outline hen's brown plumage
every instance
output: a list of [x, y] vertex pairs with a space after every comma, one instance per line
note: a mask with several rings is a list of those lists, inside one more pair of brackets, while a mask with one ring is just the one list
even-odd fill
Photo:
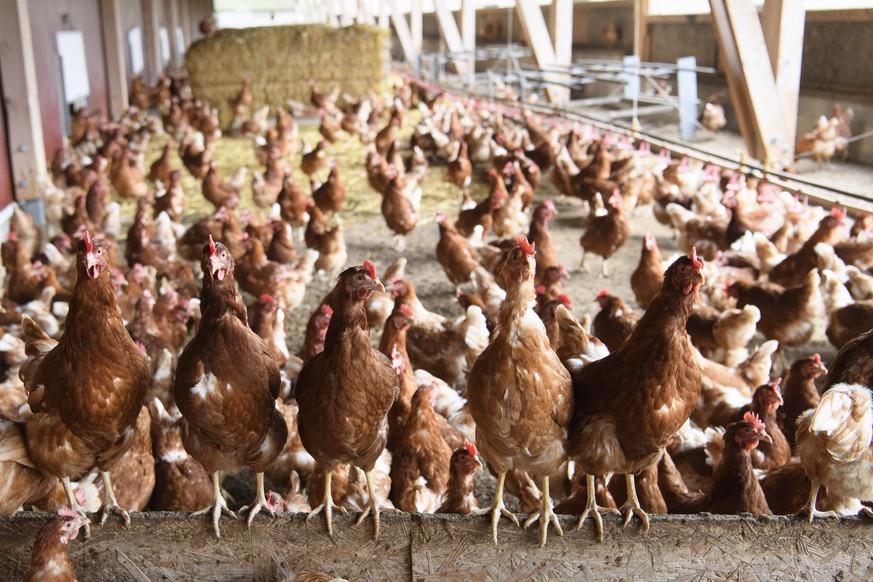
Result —
[[580, 243], [583, 249], [583, 255], [580, 265], [581, 270], [585, 270], [584, 264], [586, 255], [590, 253], [600, 255], [603, 259], [601, 272], [604, 276], [608, 273], [607, 266], [607, 261], [626, 241], [629, 235], [630, 227], [627, 219], [624, 215], [621, 205], [621, 194], [616, 190], [610, 198], [606, 208], [606, 213], [601, 215], [593, 211], [588, 220], [585, 232], [580, 239]]
[[[74, 510], [80, 511], [70, 488], [69, 479], [77, 477], [95, 465], [103, 473], [105, 484], [109, 482], [109, 467], [129, 448], [134, 436], [134, 426], [151, 379], [147, 360], [126, 331], [115, 301], [115, 295], [107, 265], [107, 250], [101, 240], [92, 241], [87, 233], [79, 244], [77, 258], [77, 276], [63, 335], [51, 351], [41, 353], [32, 338], [47, 347], [39, 333], [28, 332], [28, 327], [39, 328], [28, 317], [23, 323], [28, 354], [42, 361], [26, 370], [22, 366], [22, 377], [29, 391], [28, 401], [35, 415], [26, 424], [32, 459], [44, 472], [62, 479], [67, 490], [68, 501]], [[126, 512], [119, 508], [109, 486], [103, 512], [117, 511], [129, 522]]]
[[205, 506], [212, 500], [212, 488], [209, 476], [200, 464], [191, 457], [185, 449], [182, 440], [182, 416], [175, 408], [171, 414], [167, 411], [159, 399], [154, 399], [149, 405], [151, 420], [150, 430], [154, 449], [155, 460], [155, 480], [153, 493], [149, 505], [150, 509], [157, 511], [176, 511], [193, 512]]
[[597, 301], [601, 308], [593, 320], [592, 329], [593, 335], [599, 339], [606, 345], [610, 352], [617, 350], [630, 335], [637, 322], [641, 318], [641, 314], [628, 308], [620, 297], [612, 295], [605, 291], [599, 291]]
[[649, 232], [644, 236], [639, 264], [631, 276], [631, 288], [640, 307], [645, 309], [660, 289], [662, 277], [662, 264], [661, 254], [655, 237]]
[[[391, 499], [396, 507], [402, 511], [432, 513], [438, 508], [449, 479], [449, 467], [452, 454], [452, 450], [441, 435], [436, 413], [433, 408], [434, 400], [434, 385], [426, 384], [419, 387], [411, 399], [408, 416], [403, 425], [403, 430], [393, 451], [391, 470]], [[420, 479], [424, 479], [424, 484], [419, 484]]]
[[450, 470], [445, 499], [435, 513], [446, 513], [471, 514], [480, 508], [475, 496], [473, 476], [481, 466], [481, 462], [476, 457], [477, 453], [476, 446], [466, 441], [464, 446], [455, 450], [450, 461]]
[[438, 210], [436, 219], [439, 226], [440, 236], [436, 251], [437, 260], [443, 268], [450, 281], [456, 286], [469, 281], [472, 273], [478, 265], [478, 254], [467, 239], [461, 235], [455, 227], [442, 212]]
[[183, 440], [186, 449], [213, 477], [213, 524], [216, 536], [220, 537], [218, 523], [221, 512], [228, 511], [218, 485], [219, 471], [247, 466], [258, 474], [257, 496], [248, 518], [249, 523], [260, 510], [267, 507], [263, 485], [263, 472], [282, 450], [287, 437], [285, 421], [274, 405], [280, 391], [280, 374], [268, 344], [254, 333], [248, 326], [245, 306], [234, 282], [234, 262], [229, 250], [222, 243], [214, 243], [211, 238], [203, 250], [201, 264], [203, 283], [200, 308], [202, 316], [197, 332], [180, 355], [174, 389], [175, 401], [184, 418]]
[[331, 498], [330, 474], [340, 463], [352, 463], [367, 472], [370, 497], [369, 511], [373, 513], [378, 536], [378, 503], [368, 477], [385, 446], [388, 426], [387, 413], [398, 397], [398, 380], [389, 358], [372, 348], [364, 304], [375, 289], [385, 290], [376, 275], [374, 266], [368, 260], [364, 265], [347, 269], [341, 273], [328, 301], [333, 310], [325, 341], [324, 351], [310, 359], [301, 370], [296, 387], [296, 396], [301, 411], [298, 417], [300, 436], [305, 448], [325, 470], [324, 501], [309, 516], [325, 510], [329, 532], [333, 533], [331, 519], [333, 502]]
[[751, 455], [760, 442], [766, 442], [770, 439], [760, 421], [748, 415], [744, 420], [730, 424], [724, 435], [724, 449], [721, 459], [714, 470], [711, 488], [705, 492], [688, 492], [673, 466], [671, 471], [665, 471], [672, 463], [665, 466], [663, 462], [660, 466], [661, 489], [671, 513], [696, 513], [707, 511], [718, 514], [729, 514], [752, 513], [755, 517], [772, 514], [752, 466]]
[[87, 523], [87, 519], [67, 509], [61, 509], [58, 514], [49, 521], [39, 530], [31, 552], [30, 568], [25, 578], [25, 582], [35, 582], [47, 580], [54, 582], [75, 582], [76, 578], [73, 565], [70, 559], [68, 546], [71, 541], [76, 538], [81, 527]]
[[557, 526], [548, 492], [549, 478], [566, 459], [564, 441], [572, 407], [572, 388], [569, 374], [550, 346], [543, 323], [530, 307], [534, 298], [535, 251], [524, 235], [517, 235], [518, 245], [510, 253], [502, 270], [503, 278], [508, 283], [507, 295], [500, 312], [497, 329], [490, 343], [476, 360], [468, 376], [468, 399], [470, 412], [476, 424], [476, 441], [481, 454], [498, 474], [497, 492], [492, 515], [492, 537], [497, 541], [497, 520], [504, 511], [502, 493], [506, 473], [514, 468], [542, 476], [544, 494], [539, 515], [541, 522], [541, 544], [545, 544], [549, 522]]
[[820, 401], [820, 396], [815, 384], [816, 378], [823, 374], [827, 374], [828, 370], [822, 362], [818, 353], [811, 356], [797, 359], [792, 364], [787, 373], [782, 388], [783, 404], [777, 412], [778, 423], [789, 444], [793, 448], [795, 444], [796, 421], [800, 414], [809, 409], [817, 407]]
[[568, 455], [588, 477], [589, 504], [579, 522], [592, 511], [602, 540], [602, 526], [594, 499], [594, 476], [624, 472], [631, 495], [623, 509], [638, 514], [647, 528], [648, 521], [633, 492], [633, 475], [656, 461], [671, 437], [689, 417], [698, 399], [701, 385], [701, 373], [685, 325], [704, 279], [701, 270], [703, 266], [693, 252], [691, 257], [679, 257], [665, 273], [662, 288], [623, 345], [614, 352], [573, 372], [575, 408], [568, 435]]

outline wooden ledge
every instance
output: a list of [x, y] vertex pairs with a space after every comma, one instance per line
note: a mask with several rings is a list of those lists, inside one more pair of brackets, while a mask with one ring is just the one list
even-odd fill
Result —
[[[870, 579], [873, 572], [873, 525], [859, 518], [817, 520], [813, 525], [792, 517], [756, 518], [731, 516], [652, 516], [649, 534], [640, 534], [638, 521], [624, 529], [617, 515], [604, 516], [604, 543], [597, 543], [590, 518], [580, 532], [575, 530], [576, 518], [562, 515], [563, 538], [550, 531], [547, 545], [540, 549], [538, 525], [524, 531], [501, 519], [498, 547], [491, 543], [488, 516], [478, 517], [383, 513], [379, 541], [374, 543], [370, 517], [360, 527], [352, 525], [357, 516], [336, 514], [334, 539], [328, 537], [321, 515], [306, 525], [304, 514], [286, 514], [273, 518], [259, 516], [249, 531], [243, 522], [221, 519], [222, 538], [216, 541], [206, 517], [191, 519], [185, 514], [151, 512], [132, 515], [132, 526], [127, 530], [114, 518], [103, 527], [94, 524], [90, 541], [73, 541], [71, 551], [79, 580], [283, 580], [300, 571], [322, 571], [351, 580], [487, 580], [778, 579]], [[27, 570], [32, 542], [49, 514], [21, 513], [11, 518], [0, 519], [0, 563], [7, 565], [0, 579], [21, 579]]]

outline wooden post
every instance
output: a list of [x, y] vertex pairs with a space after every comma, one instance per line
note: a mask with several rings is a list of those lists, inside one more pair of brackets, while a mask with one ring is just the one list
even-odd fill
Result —
[[356, 22], [361, 23], [372, 24], [373, 20], [372, 16], [370, 12], [367, 0], [358, 0], [356, 4]]
[[378, 26], [384, 28], [389, 28], [389, 18], [390, 14], [388, 8], [385, 4], [384, 0], [379, 0], [378, 4], [379, 8], [379, 12], [377, 18]]
[[560, 65], [569, 66], [572, 61], [573, 37], [573, 10], [574, 2], [571, 0], [554, 0], [550, 8], [550, 21], [549, 31], [553, 39], [556, 63]]
[[761, 22], [780, 101], [788, 133], [786, 141], [793, 145], [796, 141], [797, 122], [805, 17], [805, 11], [802, 0], [766, 0], [761, 17]]
[[725, 69], [732, 97], [746, 146], [753, 157], [765, 162], [787, 164], [793, 157], [793, 143], [788, 141], [790, 133], [778, 99], [772, 98], [778, 93], [757, 11], [751, 0], [710, 0], [712, 15], [718, 41], [725, 63]]
[[179, 25], [178, 0], [165, 0], [164, 5], [165, 22], [168, 30], [169, 43], [170, 47], [170, 70], [175, 71], [180, 65], [182, 61], [181, 57], [184, 53], [184, 47], [180, 47], [177, 38], [176, 31]]
[[158, 5], [159, 0], [142, 0], [143, 12], [143, 38], [145, 53], [146, 71], [148, 74], [142, 76], [151, 84], [154, 84], [158, 77], [163, 71], [163, 67], [161, 55], [160, 32], [160, 27]]
[[[544, 19], [539, 4], [533, 0], [516, 0], [516, 9], [519, 15], [523, 30], [527, 39], [535, 60], [540, 67], [545, 68], [553, 67], [557, 64], [554, 48]], [[546, 95], [548, 100], [553, 103], [567, 100], [569, 93], [568, 89], [560, 88], [549, 85], [546, 89]], [[554, 74], [545, 76], [558, 81], [565, 76]]]
[[649, 0], [634, 0], [634, 54], [639, 57], [641, 62], [645, 62], [649, 60], [649, 46], [648, 23]]
[[460, 17], [462, 42], [465, 53], [467, 53], [469, 59], [468, 63], [469, 67], [467, 71], [468, 75], [468, 82], [471, 87], [474, 81], [475, 69], [476, 28], [476, 0], [462, 0]]
[[[462, 53], [464, 50], [464, 45], [454, 17], [445, 0], [433, 0], [434, 8], [442, 35], [449, 52], [454, 53]], [[469, 63], [465, 61], [463, 62], [455, 61], [454, 64], [459, 75], [465, 78], [469, 70]]]
[[6, 80], [3, 89], [7, 118], [8, 141], [13, 183], [17, 201], [41, 200], [43, 194], [40, 181], [48, 178], [37, 82], [37, 74], [34, 59], [33, 44], [27, 0], [9, 0], [4, 3], [3, 17], [0, 21], [0, 67]]
[[414, 49], [416, 55], [420, 55], [423, 48], [423, 31], [422, 0], [412, 0], [411, 4], [412, 4], [410, 15], [410, 29], [413, 51]]
[[183, 45], [181, 49], [182, 53], [182, 64], [184, 64], [184, 56], [192, 42], [190, 8], [188, 0], [181, 0], [179, 7], [179, 20], [183, 35]]
[[101, 0], [100, 7], [106, 60], [109, 107], [112, 117], [118, 118], [128, 107], [128, 82], [124, 47], [125, 43], [121, 24], [119, 0]]
[[412, 67], [416, 67], [419, 52], [415, 50], [407, 21], [399, 5], [397, 0], [387, 0], [395, 30], [408, 65]]

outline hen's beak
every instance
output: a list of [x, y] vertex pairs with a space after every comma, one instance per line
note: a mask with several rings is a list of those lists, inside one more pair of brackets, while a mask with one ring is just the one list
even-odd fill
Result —
[[211, 270], [211, 275], [213, 280], [217, 280], [222, 281], [227, 273], [227, 267], [216, 257], [210, 258]]
[[86, 266], [86, 272], [89, 278], [95, 279], [99, 277], [100, 271], [101, 269], [97, 259], [93, 254], [89, 253], [85, 256]]
[[763, 432], [759, 433], [758, 438], [759, 442], [765, 442], [771, 444], [773, 443], [773, 441], [769, 434], [768, 435], [766, 431], [761, 431]]
[[377, 290], [383, 292], [387, 291], [381, 281], [377, 278], [372, 280], [372, 286], [373, 290]]

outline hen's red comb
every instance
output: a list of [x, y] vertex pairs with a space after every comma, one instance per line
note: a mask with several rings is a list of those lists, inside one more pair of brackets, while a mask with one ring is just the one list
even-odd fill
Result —
[[414, 315], [414, 312], [411, 306], [405, 303], [398, 306], [400, 313], [407, 317], [411, 319]]
[[321, 312], [325, 314], [325, 315], [332, 316], [333, 312], [333, 310], [330, 305], [326, 304], [322, 304], [320, 307]]
[[570, 298], [565, 294], [560, 294], [557, 298], [558, 302], [559, 301], [566, 306], [571, 306], [572, 302]]
[[375, 280], [378, 279], [375, 266], [373, 262], [369, 260], [365, 260], [363, 263], [363, 267], [367, 270], [371, 278]]
[[695, 268], [699, 270], [702, 269], [703, 265], [699, 260], [697, 256], [696, 247], [692, 247], [691, 256], [690, 256], [692, 263]]
[[209, 236], [208, 242], [209, 246], [210, 256], [214, 255], [216, 252], [216, 246], [211, 234]]
[[831, 208], [830, 214], [841, 220], [846, 217], [845, 216], [845, 211], [838, 205], [836, 205]]
[[265, 303], [270, 303], [268, 304], [274, 303], [274, 299], [271, 295], [267, 294], [261, 294], [260, 296], [260, 300]]
[[780, 385], [782, 381], [782, 377], [778, 377], [771, 381], [769, 385], [772, 390], [776, 393], [780, 395], [781, 395]]
[[556, 208], [553, 201], [551, 199], [547, 199], [543, 201], [543, 205], [549, 210], [553, 212], [556, 212]]
[[89, 253], [93, 252], [93, 248], [92, 241], [89, 234], [88, 230], [86, 228], [83, 239], [85, 247], [85, 252]]
[[757, 414], [750, 411], [745, 413], [743, 418], [746, 422], [754, 426], [754, 427], [758, 433], [765, 431], [766, 425], [760, 419]]
[[606, 290], [600, 290], [597, 294], [597, 298], [600, 298], [609, 296], [609, 292]]
[[73, 518], [77, 518], [78, 514], [65, 506], [63, 506], [58, 509], [58, 515], [60, 516]]
[[518, 245], [527, 257], [533, 256], [535, 253], [535, 243], [530, 243], [525, 235], [521, 233], [519, 233], [516, 238]]
[[813, 360], [815, 364], [820, 365], [822, 364], [820, 354], [816, 353], [814, 353], [813, 356]]
[[465, 440], [464, 445], [470, 457], [475, 458], [477, 454], [477, 450], [475, 445], [467, 440]]

